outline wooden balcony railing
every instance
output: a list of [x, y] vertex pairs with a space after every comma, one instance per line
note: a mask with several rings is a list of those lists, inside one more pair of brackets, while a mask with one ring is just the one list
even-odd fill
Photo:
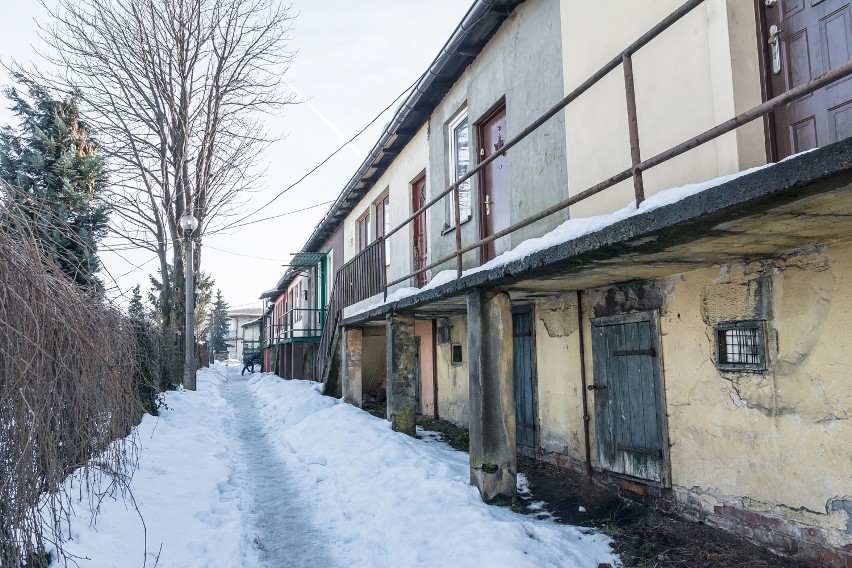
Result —
[[382, 293], [386, 288], [386, 265], [384, 239], [380, 238], [367, 247], [357, 256], [338, 270], [334, 277], [331, 296], [327, 310], [326, 318], [317, 352], [317, 379], [324, 381], [329, 370], [334, 348], [334, 342], [341, 313], [344, 308]]

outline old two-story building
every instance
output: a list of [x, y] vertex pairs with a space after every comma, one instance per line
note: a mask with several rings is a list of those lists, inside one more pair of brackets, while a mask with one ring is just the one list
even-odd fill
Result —
[[316, 347], [325, 324], [326, 308], [329, 291], [327, 276], [333, 258], [323, 252], [302, 252], [293, 256], [286, 271], [274, 288], [261, 295], [264, 305], [257, 332], [261, 348], [261, 364], [264, 372], [272, 372], [289, 379], [313, 378], [315, 374]]
[[245, 324], [253, 320], [257, 319], [261, 312], [256, 308], [242, 308], [228, 311], [228, 331], [225, 341], [228, 347], [227, 358], [235, 360], [242, 361], [246, 349]]
[[[471, 480], [486, 500], [515, 493], [518, 453], [581, 471], [614, 491], [736, 532], [790, 555], [836, 567], [852, 561], [852, 353], [852, 86], [852, 9], [848, 0], [683, 0], [587, 2], [572, 0], [479, 0], [470, 10], [299, 253], [326, 259], [331, 289], [311, 292], [325, 312], [310, 376], [357, 406], [372, 391], [387, 393], [388, 417], [395, 429], [412, 434], [417, 411], [469, 427]], [[292, 267], [268, 296], [272, 329], [282, 320], [276, 307], [297, 282]]]

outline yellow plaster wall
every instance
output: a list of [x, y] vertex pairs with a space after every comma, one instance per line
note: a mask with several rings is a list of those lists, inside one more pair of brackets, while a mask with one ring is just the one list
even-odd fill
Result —
[[[452, 326], [452, 341], [448, 343], [437, 342], [436, 349], [436, 362], [435, 375], [437, 383], [438, 407], [438, 416], [455, 424], [467, 428], [469, 421], [469, 413], [468, 409], [469, 397], [468, 366], [467, 333], [466, 318], [456, 317], [449, 320]], [[454, 342], [462, 345], [463, 356], [461, 365], [453, 365], [451, 357], [451, 347]], [[439, 319], [438, 326], [442, 325]]]
[[[841, 244], [798, 251], [779, 258], [696, 271], [650, 283], [660, 299], [660, 332], [673, 491], [678, 499], [713, 513], [716, 506], [728, 505], [823, 529], [829, 542], [837, 547], [851, 543], [845, 510], [828, 511], [831, 500], [852, 496], [852, 333], [852, 244]], [[538, 300], [536, 304], [537, 385], [541, 452], [565, 455], [581, 463], [585, 458], [584, 449], [575, 294]], [[714, 364], [713, 324], [723, 321], [746, 320], [767, 316], [768, 372], [721, 372]], [[583, 293], [587, 380], [591, 384], [593, 376], [589, 321], [603, 304], [606, 290], [592, 290]], [[594, 431], [594, 393], [588, 393], [593, 465], [597, 459]]]
[[[632, 56], [634, 73], [641, 156], [647, 159], [762, 102], [759, 79], [758, 42], [753, 3], [740, 0], [708, 0]], [[560, 0], [565, 94], [569, 93], [639, 37], [682, 4], [682, 0], [588, 2], [584, 0]], [[631, 164], [623, 72], [620, 66], [597, 85], [569, 105], [565, 112], [569, 191], [573, 195], [628, 168]], [[762, 121], [757, 121], [644, 173], [646, 196], [666, 188], [709, 179], [765, 163], [765, 154]], [[570, 208], [572, 218], [609, 212], [621, 208], [633, 199], [633, 182], [628, 180]]]
[[[783, 258], [685, 274], [661, 320], [673, 484], [718, 495], [718, 503], [739, 495], [747, 507], [838, 529], [845, 525], [845, 513], [825, 514], [829, 499], [852, 494], [852, 383], [847, 375], [852, 367], [852, 352], [848, 348], [852, 323], [852, 248], [847, 244], [824, 249], [818, 248]], [[767, 334], [769, 371], [762, 373], [734, 373], [718, 371], [712, 361], [714, 344], [711, 327], [717, 320], [747, 318], [755, 280], [767, 276], [771, 285], [770, 317]]]
[[567, 294], [562, 296], [538, 300], [535, 306], [535, 341], [537, 353], [537, 399], [539, 431], [538, 444], [541, 452], [567, 455], [579, 461], [585, 459], [583, 424], [581, 379], [579, 368], [579, 343], [576, 294]]

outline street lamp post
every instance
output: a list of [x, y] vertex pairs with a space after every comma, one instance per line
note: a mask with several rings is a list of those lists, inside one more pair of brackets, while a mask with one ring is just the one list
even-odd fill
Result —
[[187, 212], [178, 220], [183, 231], [185, 239], [185, 312], [186, 317], [185, 324], [185, 353], [184, 386], [187, 390], [196, 390], [195, 336], [194, 325], [194, 269], [192, 240], [193, 232], [198, 226], [199, 222], [191, 213]]

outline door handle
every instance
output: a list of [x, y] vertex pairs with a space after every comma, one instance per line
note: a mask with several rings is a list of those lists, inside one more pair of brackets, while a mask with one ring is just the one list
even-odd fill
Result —
[[776, 25], [772, 25], [769, 30], [769, 37], [768, 42], [770, 47], [771, 57], [771, 68], [773, 74], [779, 74], [781, 71], [781, 66], [780, 43], [779, 36], [781, 32], [780, 28]]
[[489, 195], [486, 194], [484, 202], [485, 208], [485, 214], [486, 216], [490, 216], [490, 205], [492, 202]]

